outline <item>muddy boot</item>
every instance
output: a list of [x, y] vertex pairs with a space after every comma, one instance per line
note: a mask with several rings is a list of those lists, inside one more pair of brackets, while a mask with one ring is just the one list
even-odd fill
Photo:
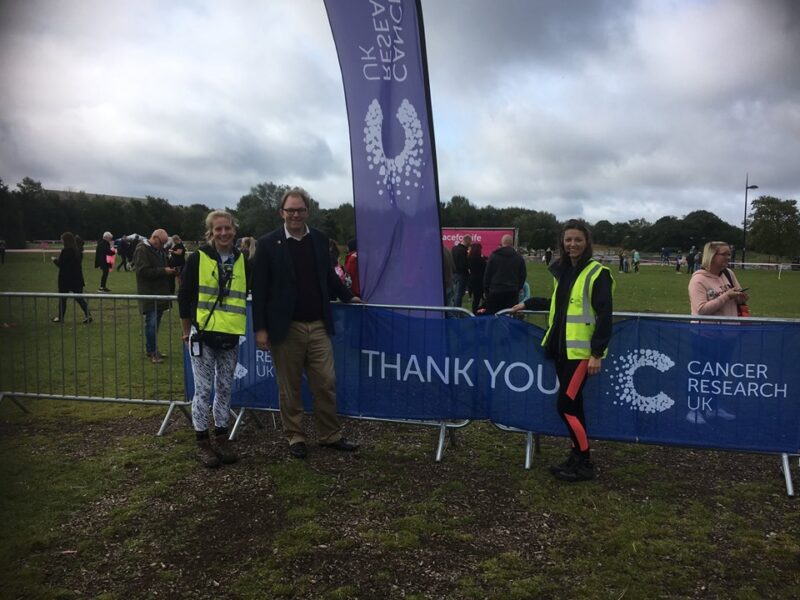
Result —
[[587, 481], [595, 478], [594, 466], [590, 459], [589, 452], [579, 453], [578, 458], [568, 467], [562, 470], [558, 470], [552, 473], [556, 478], [563, 481], [572, 482]]
[[569, 453], [567, 459], [561, 463], [557, 465], [551, 465], [548, 470], [554, 475], [560, 471], [570, 470], [577, 461], [580, 460], [581, 454], [578, 450], [573, 448]]
[[211, 445], [211, 441], [206, 430], [206, 432], [198, 432], [197, 442], [198, 444], [198, 458], [205, 468], [217, 468], [221, 464], [220, 459]]
[[227, 428], [215, 428], [215, 446], [220, 459], [223, 464], [233, 464], [238, 460], [232, 444], [228, 438], [228, 433]]

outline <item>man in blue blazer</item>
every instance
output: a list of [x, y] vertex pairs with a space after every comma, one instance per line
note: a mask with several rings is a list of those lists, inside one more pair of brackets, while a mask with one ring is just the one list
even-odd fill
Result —
[[281, 418], [284, 432], [288, 439], [290, 456], [303, 459], [307, 454], [303, 420], [304, 409], [301, 393], [301, 378], [305, 369], [314, 400], [314, 419], [320, 445], [342, 451], [356, 451], [359, 446], [343, 437], [336, 411], [336, 385], [331, 337], [334, 331], [330, 297], [331, 292], [344, 302], [362, 302], [349, 291], [330, 265], [328, 237], [322, 232], [306, 225], [311, 206], [310, 197], [303, 188], [293, 188], [283, 195], [279, 209], [285, 225], [261, 237], [258, 241], [253, 272], [253, 324], [258, 348], [271, 351], [278, 382]]

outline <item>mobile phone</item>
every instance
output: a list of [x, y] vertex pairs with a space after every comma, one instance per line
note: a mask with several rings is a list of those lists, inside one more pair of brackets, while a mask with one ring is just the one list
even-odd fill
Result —
[[745, 288], [743, 288], [737, 291], [741, 292], [745, 292], [749, 290], [751, 288], [747, 287]]

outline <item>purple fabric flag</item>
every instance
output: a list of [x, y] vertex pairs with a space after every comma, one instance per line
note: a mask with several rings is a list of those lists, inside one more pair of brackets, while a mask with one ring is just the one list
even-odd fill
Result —
[[434, 139], [429, 96], [421, 7], [416, 0], [325, 0], [343, 77], [350, 133], [361, 298], [371, 303], [443, 306], [442, 252]]

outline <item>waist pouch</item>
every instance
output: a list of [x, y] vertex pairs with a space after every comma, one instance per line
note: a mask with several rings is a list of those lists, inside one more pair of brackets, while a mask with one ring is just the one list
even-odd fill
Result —
[[219, 350], [229, 350], [237, 347], [239, 343], [239, 336], [237, 335], [210, 331], [202, 331], [197, 333], [199, 340], [208, 347]]

